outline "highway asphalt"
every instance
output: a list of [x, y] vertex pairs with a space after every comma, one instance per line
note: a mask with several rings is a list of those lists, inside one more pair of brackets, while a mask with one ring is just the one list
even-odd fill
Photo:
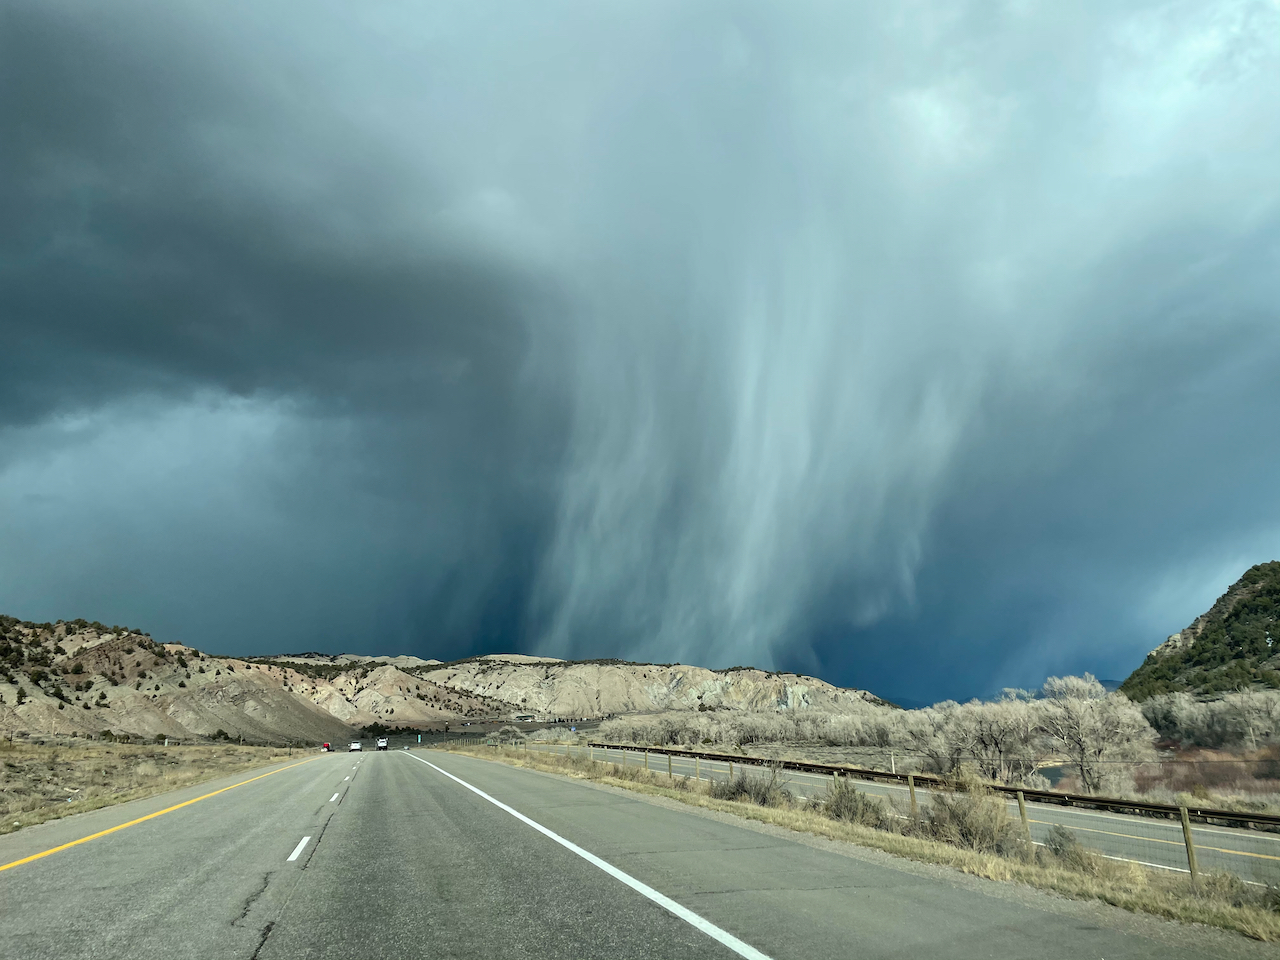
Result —
[[461, 756], [426, 750], [314, 756], [167, 795], [70, 817], [0, 838], [0, 958], [487, 958], [712, 958], [1035, 957], [1176, 958], [1274, 955], [1274, 950], [1224, 933], [1186, 928], [877, 856], [861, 856], [756, 825], [591, 784]]
[[[1189, 872], [1181, 823], [1169, 820], [1043, 804], [1027, 803], [1032, 840], [1042, 843], [1054, 824], [1069, 828], [1081, 843], [1105, 855], [1168, 870]], [[1280, 834], [1193, 824], [1192, 831], [1200, 871], [1225, 870], [1251, 881], [1280, 885]], [[822, 797], [831, 784], [831, 777], [785, 770], [780, 776], [798, 798]], [[729, 777], [728, 763], [672, 757], [673, 775], [723, 779]], [[857, 789], [895, 801], [900, 810], [909, 811], [908, 788], [900, 785], [857, 781]], [[589, 752], [596, 759], [636, 766], [644, 763], [644, 750], [593, 749]], [[587, 756], [587, 748], [532, 744], [531, 749], [555, 752], [572, 751]], [[666, 755], [650, 753], [650, 769], [667, 772]], [[917, 787], [917, 803], [923, 805], [931, 794], [926, 788]], [[1019, 817], [1015, 800], [1008, 805], [1012, 817]], [[760, 767], [748, 767], [758, 775]]]

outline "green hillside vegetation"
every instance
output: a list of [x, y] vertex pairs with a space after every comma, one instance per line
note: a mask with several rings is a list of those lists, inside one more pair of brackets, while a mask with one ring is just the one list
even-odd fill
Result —
[[1194, 640], [1168, 652], [1154, 651], [1119, 688], [1134, 701], [1142, 701], [1161, 694], [1182, 692], [1206, 696], [1259, 686], [1280, 689], [1280, 631], [1276, 624], [1280, 613], [1280, 560], [1253, 566], [1211, 609], [1181, 633], [1184, 638], [1191, 636]]

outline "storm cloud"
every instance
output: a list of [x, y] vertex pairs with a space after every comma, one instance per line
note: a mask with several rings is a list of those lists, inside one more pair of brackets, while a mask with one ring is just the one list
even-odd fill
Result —
[[1280, 433], [1280, 12], [1274, 3], [1041, 5], [869, 4], [343, 4], [9, 3], [0, 22], [0, 610], [34, 619], [87, 616], [234, 653], [323, 648], [450, 657], [495, 650], [801, 669], [905, 699], [963, 696], [1078, 669], [1121, 677], [1250, 565], [1280, 555]]

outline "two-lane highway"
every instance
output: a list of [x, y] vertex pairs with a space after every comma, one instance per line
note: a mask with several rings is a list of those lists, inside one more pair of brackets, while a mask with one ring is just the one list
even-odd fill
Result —
[[[1127, 918], [1027, 891], [1013, 897], [1006, 888], [843, 853], [735, 821], [584, 783], [435, 751], [324, 755], [161, 798], [72, 817], [0, 839], [0, 957], [487, 958], [744, 957], [1182, 957], [1267, 955], [1242, 938]], [[36, 859], [32, 855], [126, 824], [132, 824]]]
[[[1109, 857], [1172, 871], [1189, 872], [1181, 823], [1171, 820], [1028, 802], [1030, 832], [1034, 841], [1043, 844], [1053, 826], [1067, 827], [1085, 845]], [[1232, 872], [1252, 882], [1280, 884], [1280, 835], [1197, 824], [1191, 826], [1200, 870]], [[649, 756], [651, 770], [661, 773], [670, 769], [673, 776], [725, 780], [730, 774], [729, 762], [653, 753]], [[638, 767], [646, 761], [644, 748], [624, 749], [533, 743], [528, 749], [590, 757], [600, 761]], [[833, 782], [831, 776], [790, 770], [779, 773], [784, 785], [802, 799], [824, 797]], [[853, 781], [858, 790], [893, 801], [897, 810], [909, 810], [909, 789], [903, 784]], [[768, 776], [765, 760], [744, 757], [735, 769], [756, 776]], [[921, 785], [916, 790], [918, 803], [923, 805], [931, 798], [931, 790]], [[1019, 817], [1016, 801], [1008, 800], [1010, 816]]]

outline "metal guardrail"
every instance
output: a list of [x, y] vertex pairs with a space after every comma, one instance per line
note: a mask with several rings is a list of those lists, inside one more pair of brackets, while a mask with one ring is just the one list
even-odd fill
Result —
[[[589, 741], [588, 746], [594, 748], [649, 752], [653, 754], [705, 759], [712, 761], [771, 766], [781, 769], [826, 775], [841, 774], [868, 781], [943, 787], [950, 786], [944, 778], [930, 774], [916, 773], [910, 774], [804, 761], [774, 759], [712, 752]], [[1104, 797], [1035, 790], [992, 783], [990, 789], [1015, 798], [1019, 793], [1028, 801], [1125, 813], [1181, 819], [1183, 808], [1177, 805]], [[1280, 828], [1280, 815], [1240, 812], [1190, 806], [1185, 808], [1188, 817], [1200, 822], [1244, 828]]]

